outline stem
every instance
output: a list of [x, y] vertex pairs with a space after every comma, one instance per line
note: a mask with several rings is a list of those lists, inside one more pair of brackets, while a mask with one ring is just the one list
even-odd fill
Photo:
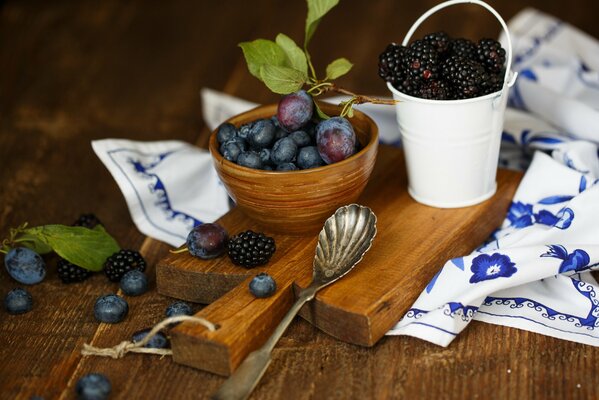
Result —
[[178, 254], [183, 253], [188, 251], [188, 249], [187, 247], [183, 247], [183, 248], [175, 250], [170, 250], [168, 251], [172, 254]]
[[338, 86], [333, 84], [324, 88], [323, 92], [331, 91], [342, 94], [349, 95], [356, 99], [351, 103], [356, 104], [371, 103], [375, 104], [394, 105], [399, 103], [399, 100], [385, 99], [377, 98], [369, 96], [364, 95], [360, 95]]
[[316, 84], [306, 91], [310, 94], [312, 94], [315, 96], [317, 96], [327, 91], [323, 89], [323, 88], [334, 85], [330, 82], [323, 82]]
[[310, 56], [308, 51], [306, 47], [304, 47], [304, 52], [306, 56], [310, 72], [314, 81], [317, 82], [318, 80], [316, 76], [315, 70], [311, 60], [311, 56]]

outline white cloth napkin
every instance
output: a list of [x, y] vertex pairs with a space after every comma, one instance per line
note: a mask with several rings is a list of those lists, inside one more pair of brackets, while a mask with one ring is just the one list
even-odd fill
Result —
[[[599, 185], [595, 185], [599, 175], [599, 164], [595, 142], [599, 142], [599, 74], [599, 43], [563, 22], [529, 8], [516, 16], [509, 24], [513, 37], [516, 69], [521, 77], [510, 95], [511, 108], [507, 109], [500, 161], [501, 166], [516, 169], [528, 169], [502, 226], [485, 245], [469, 255], [448, 261], [427, 286], [411, 309], [388, 334], [407, 334], [446, 346], [474, 319], [514, 327], [587, 344], [599, 345], [599, 287], [588, 271], [599, 266]], [[181, 142], [164, 142], [144, 143], [108, 139], [92, 143], [95, 151], [113, 175], [124, 195], [136, 225], [145, 234], [174, 245], [181, 244], [192, 225], [214, 220], [228, 210], [227, 197], [212, 168], [208, 153]], [[204, 121], [212, 130], [226, 119], [257, 105], [205, 88], [202, 92]], [[382, 143], [399, 144], [399, 135], [393, 107], [363, 105], [358, 108], [370, 115], [378, 124]]]

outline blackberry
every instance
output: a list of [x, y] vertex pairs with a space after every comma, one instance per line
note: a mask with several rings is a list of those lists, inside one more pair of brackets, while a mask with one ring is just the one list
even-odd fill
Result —
[[233, 263], [248, 268], [252, 268], [267, 263], [275, 251], [276, 248], [274, 239], [266, 236], [262, 233], [257, 233], [249, 230], [232, 237], [228, 243], [228, 254]]
[[418, 97], [419, 95], [421, 84], [420, 82], [415, 82], [408, 79], [403, 80], [399, 85], [394, 85], [398, 90], [406, 94], [411, 96]]
[[418, 97], [425, 99], [440, 100], [446, 100], [451, 99], [451, 92], [448, 84], [443, 81], [432, 80], [423, 84], [419, 89], [418, 93]]
[[69, 283], [80, 282], [84, 281], [91, 276], [91, 272], [81, 267], [75, 265], [71, 263], [64, 259], [60, 258], [57, 263], [57, 272], [59, 277], [63, 283]]
[[448, 49], [450, 41], [450, 39], [446, 32], [441, 31], [439, 32], [431, 33], [424, 36], [423, 40], [428, 43], [437, 50], [438, 53], [441, 54], [445, 53]]
[[496, 73], [500, 72], [503, 68], [506, 58], [506, 51], [502, 48], [500, 43], [492, 39], [481, 39], [478, 43], [476, 50], [476, 58], [489, 72]]
[[456, 56], [453, 56], [446, 60], [443, 66], [443, 76], [450, 85], [456, 99], [464, 99], [476, 97], [482, 94], [482, 88], [485, 75], [485, 71], [483, 66], [475, 61]]
[[410, 44], [407, 54], [404, 59], [404, 64], [407, 70], [407, 78], [414, 82], [423, 82], [432, 79], [436, 79], [438, 74], [438, 65], [439, 55], [435, 47], [428, 43], [422, 40], [418, 40]]
[[121, 279], [126, 272], [136, 269], [143, 272], [146, 268], [146, 262], [139, 252], [131, 250], [122, 249], [118, 252], [110, 256], [106, 261], [104, 265], [104, 271], [110, 281], [117, 282]]
[[450, 42], [448, 50], [450, 56], [457, 56], [469, 59], [476, 59], [476, 44], [469, 40], [462, 38], [458, 38], [460, 39], [455, 39]]
[[402, 82], [406, 77], [406, 71], [404, 59], [408, 52], [406, 47], [393, 43], [388, 45], [384, 52], [379, 55], [379, 61], [378, 66], [379, 68], [378, 73], [381, 78], [395, 86]]
[[481, 85], [482, 95], [484, 95], [496, 92], [502, 89], [503, 83], [503, 75], [501, 74], [486, 73], [483, 78]]
[[78, 226], [85, 227], [91, 229], [98, 225], [102, 225], [101, 221], [97, 218], [97, 216], [92, 213], [86, 213], [88, 214], [83, 214], [79, 216], [79, 218], [71, 225], [74, 226]]

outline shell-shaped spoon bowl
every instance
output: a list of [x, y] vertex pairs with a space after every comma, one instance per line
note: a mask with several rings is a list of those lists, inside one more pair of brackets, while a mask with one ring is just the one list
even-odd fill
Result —
[[376, 216], [370, 208], [355, 204], [351, 204], [340, 208], [330, 217], [326, 221], [323, 228], [320, 232], [313, 265], [313, 282], [319, 286], [330, 284], [347, 273], [362, 260], [363, 256], [369, 249], [376, 234]]

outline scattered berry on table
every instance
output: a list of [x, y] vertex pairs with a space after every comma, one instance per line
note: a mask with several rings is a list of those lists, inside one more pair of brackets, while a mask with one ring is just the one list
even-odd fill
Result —
[[300, 149], [298, 153], [297, 160], [297, 166], [301, 169], [306, 169], [319, 167], [325, 165], [325, 163], [318, 151], [317, 147], [313, 146], [307, 146]]
[[281, 127], [289, 132], [295, 131], [301, 128], [309, 122], [313, 115], [314, 105], [312, 97], [305, 90], [301, 90], [287, 95], [282, 98], [278, 104], [277, 115], [278, 120]]
[[186, 242], [188, 250], [191, 255], [204, 259], [211, 259], [222, 255], [225, 251], [228, 238], [228, 233], [223, 227], [216, 223], [206, 223], [194, 227], [188, 234]]
[[139, 252], [132, 250], [123, 249], [118, 252], [110, 256], [106, 261], [104, 265], [104, 271], [106, 275], [111, 281], [116, 282], [120, 281], [120, 280], [126, 272], [137, 269], [143, 272], [146, 267], [146, 262]]
[[165, 313], [167, 318], [183, 315], [187, 315], [189, 316], [193, 315], [193, 311], [190, 305], [184, 302], [180, 301], [176, 301], [171, 304], [166, 308]]
[[357, 141], [355, 133], [351, 124], [346, 118], [340, 117], [334, 117], [318, 123], [316, 139], [318, 151], [325, 163], [329, 164], [344, 160], [355, 153]]
[[124, 275], [121, 279], [120, 283], [120, 287], [126, 295], [133, 296], [138, 296], [143, 294], [147, 292], [148, 288], [148, 280], [146, 275], [144, 272], [137, 270], [131, 270]]
[[91, 213], [86, 213], [88, 214], [83, 214], [79, 216], [77, 220], [71, 225], [75, 226], [79, 226], [84, 227], [91, 229], [92, 229], [98, 225], [102, 225], [101, 221], [98, 218], [95, 214]]
[[496, 73], [501, 72], [506, 60], [506, 52], [501, 46], [501, 44], [495, 40], [491, 39], [481, 39], [478, 43], [476, 50], [478, 61], [485, 67], [487, 71]]
[[237, 136], [237, 130], [235, 126], [233, 124], [225, 122], [219, 126], [217, 131], [217, 135], [216, 137], [219, 144], [223, 144]]
[[78, 400], [103, 400], [107, 399], [111, 391], [111, 384], [108, 378], [102, 374], [96, 373], [90, 373], [79, 379], [76, 385], [76, 394]]
[[253, 151], [245, 151], [238, 155], [237, 164], [246, 167], [256, 169], [262, 169], [263, 165], [259, 154]]
[[276, 166], [276, 171], [282, 172], [289, 171], [294, 171], [299, 169], [296, 164], [290, 162], [288, 163], [283, 163]]
[[8, 313], [14, 315], [27, 313], [31, 310], [33, 306], [33, 302], [32, 297], [29, 292], [21, 288], [17, 288], [12, 290], [5, 296], [4, 303], [5, 308]]
[[110, 323], [117, 323], [122, 321], [128, 313], [128, 303], [120, 296], [113, 294], [107, 294], [109, 295], [104, 295], [98, 298], [94, 306], [94, 314], [96, 319], [101, 322]]
[[299, 148], [311, 145], [312, 139], [308, 133], [302, 130], [301, 130], [290, 133], [289, 137], [295, 142], [298, 148]]
[[91, 272], [84, 268], [75, 265], [60, 257], [57, 263], [57, 273], [59, 277], [63, 283], [71, 283], [80, 282], [84, 281], [91, 276]]
[[255, 276], [251, 281], [249, 285], [249, 289], [252, 294], [256, 297], [260, 298], [264, 298], [272, 296], [276, 290], [276, 283], [274, 279], [269, 275], [263, 272]]
[[271, 160], [274, 164], [278, 165], [280, 164], [294, 162], [296, 158], [298, 147], [294, 140], [289, 136], [278, 140], [274, 145], [271, 151]]
[[17, 247], [9, 250], [4, 259], [5, 266], [10, 276], [20, 283], [30, 285], [36, 284], [42, 281], [46, 275], [46, 270], [44, 261], [41, 256], [31, 249], [23, 247]]
[[[148, 348], [169, 348], [170, 346], [169, 340], [167, 338], [163, 333], [159, 331], [153, 336], [149, 340], [143, 347]], [[151, 328], [147, 328], [136, 332], [132, 335], [132, 342], [139, 342], [143, 340], [148, 334], [151, 330]]]
[[252, 268], [267, 263], [275, 252], [276, 248], [274, 239], [266, 236], [262, 233], [258, 233], [248, 230], [230, 238], [229, 242], [227, 246], [227, 251], [230, 258], [235, 264], [248, 268]]
[[275, 133], [276, 129], [274, 125], [270, 119], [260, 119], [255, 122], [249, 132], [247, 139], [249, 143], [251, 148], [257, 151], [264, 148], [270, 147], [275, 139]]

